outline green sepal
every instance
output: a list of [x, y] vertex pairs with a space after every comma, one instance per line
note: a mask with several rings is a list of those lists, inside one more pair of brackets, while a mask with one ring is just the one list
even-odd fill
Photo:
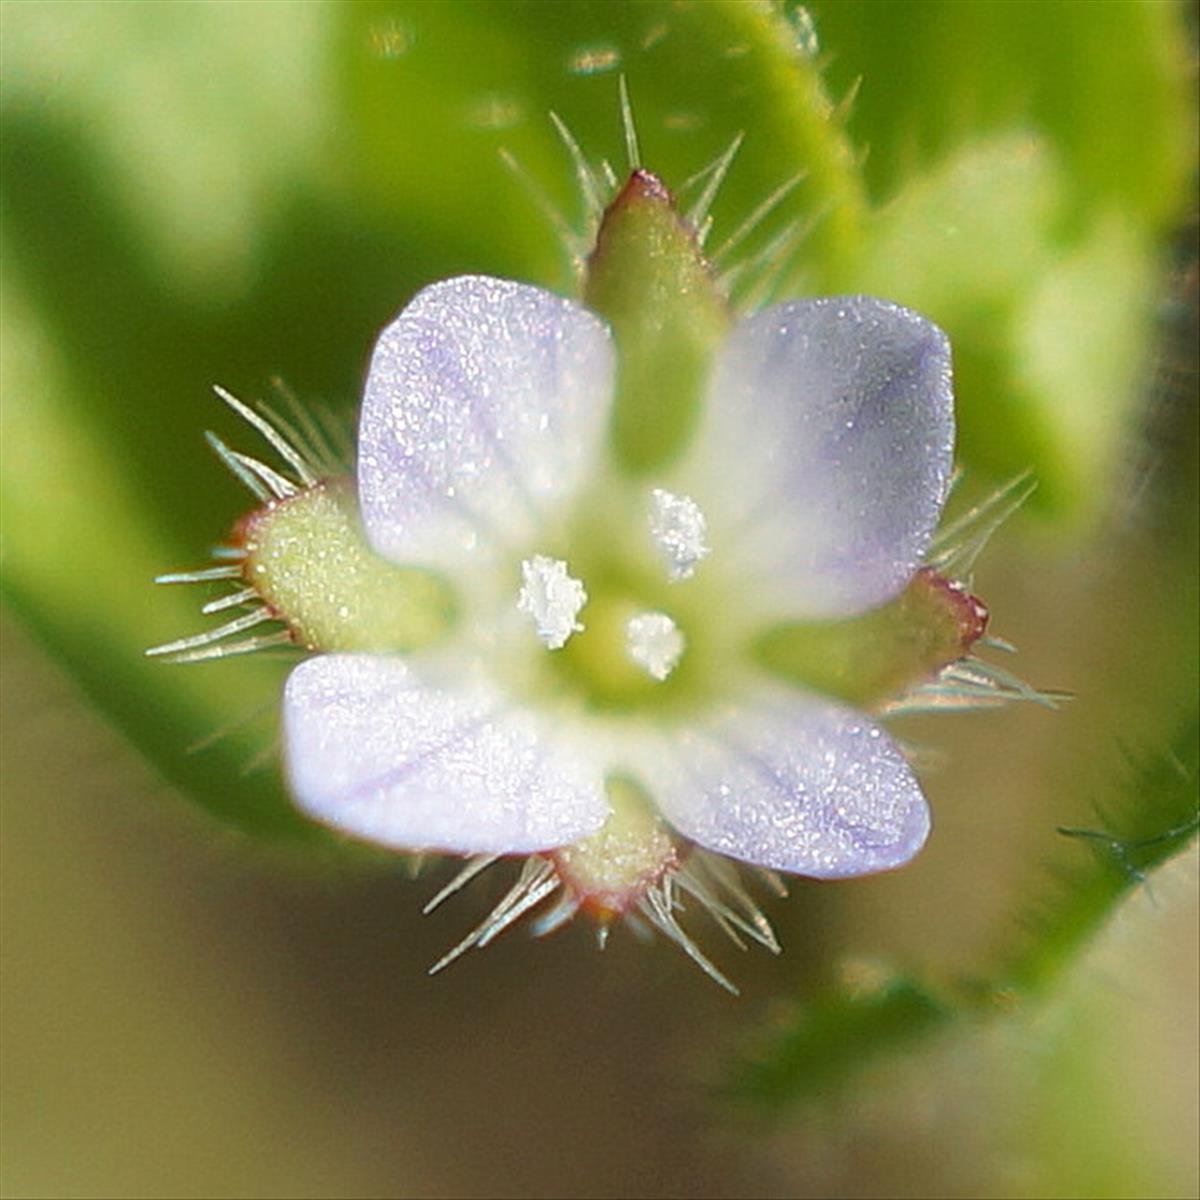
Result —
[[583, 292], [584, 303], [611, 323], [618, 352], [618, 378], [611, 439], [617, 461], [635, 474], [661, 466], [683, 447], [697, 420], [712, 354], [731, 323], [728, 306], [702, 255], [694, 232], [678, 213], [672, 195], [655, 175], [638, 169], [606, 211], [587, 268]]
[[892, 601], [860, 616], [846, 620], [790, 624], [771, 629], [757, 639], [752, 650], [761, 665], [792, 682], [868, 709], [895, 698], [965, 655], [986, 628], [987, 611], [980, 600], [926, 567], [916, 574], [906, 589]]
[[446, 583], [426, 570], [394, 566], [370, 549], [359, 519], [352, 480], [333, 478], [251, 514], [238, 528], [246, 550], [245, 576], [267, 604], [291, 628], [297, 640], [308, 649], [327, 652], [405, 652], [431, 644], [447, 631], [455, 619], [454, 596]]
[[621, 914], [633, 906], [676, 860], [674, 843], [648, 795], [638, 784], [623, 776], [611, 776], [606, 781], [606, 791], [610, 806], [609, 818], [598, 832], [572, 845], [555, 851], [553, 856], [562, 876], [587, 909], [602, 920]]

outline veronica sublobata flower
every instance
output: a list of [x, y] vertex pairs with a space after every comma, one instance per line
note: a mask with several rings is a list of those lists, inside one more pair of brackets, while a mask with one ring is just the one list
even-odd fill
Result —
[[[242, 574], [296, 639], [320, 651], [290, 672], [283, 698], [284, 766], [297, 805], [339, 832], [398, 850], [468, 857], [463, 879], [499, 857], [527, 857], [520, 881], [496, 911], [459, 949], [482, 943], [556, 893], [545, 929], [586, 908], [602, 919], [633, 914], [664, 928], [709, 968], [674, 920], [675, 887], [699, 895], [728, 929], [775, 941], [723, 861], [828, 880], [886, 870], [910, 861], [930, 832], [929, 810], [905, 753], [871, 715], [838, 699], [781, 677], [762, 650], [788, 631], [838, 626], [890, 610], [919, 584], [951, 613], [951, 651], [922, 664], [928, 675], [965, 652], [983, 630], [983, 609], [960, 589], [922, 570], [950, 485], [954, 436], [950, 349], [943, 331], [913, 311], [869, 296], [792, 300], [735, 321], [716, 305], [688, 314], [689, 290], [670, 271], [662, 305], [685, 303], [684, 319], [661, 314], [653, 287], [601, 316], [581, 304], [527, 284], [471, 275], [426, 287], [381, 334], [371, 360], [360, 415], [354, 490], [307, 470], [285, 490], [243, 456], [222, 452], [273, 494], [265, 510], [242, 526]], [[679, 226], [665, 188], [639, 172], [611, 210], [643, 203]], [[658, 395], [680, 390], [685, 375], [693, 408], [675, 411], [675, 440], [656, 443]], [[273, 561], [322, 560], [321, 580], [285, 591]], [[276, 537], [284, 513], [323, 513], [343, 531], [332, 541], [326, 524]], [[350, 638], [309, 629], [369, 629]], [[204, 637], [166, 648], [196, 653]]]

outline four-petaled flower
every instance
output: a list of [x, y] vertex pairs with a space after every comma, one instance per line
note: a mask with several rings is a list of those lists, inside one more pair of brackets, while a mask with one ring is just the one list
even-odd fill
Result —
[[442, 644], [411, 655], [324, 654], [298, 665], [285, 686], [284, 721], [287, 770], [298, 805], [317, 819], [352, 835], [397, 848], [467, 854], [531, 854], [580, 842], [605, 826], [614, 778], [632, 782], [684, 839], [746, 863], [811, 877], [848, 877], [894, 867], [913, 857], [928, 835], [929, 813], [914, 774], [893, 739], [865, 714], [778, 681], [749, 653], [757, 635], [782, 623], [851, 617], [900, 593], [921, 563], [948, 493], [954, 438], [949, 346], [941, 330], [910, 310], [863, 295], [787, 302], [742, 320], [714, 354], [702, 413], [681, 453], [653, 470], [631, 475], [608, 450], [617, 364], [609, 328], [585, 308], [536, 287], [492, 278], [464, 276], [427, 287], [384, 332], [374, 350], [361, 413], [357, 484], [364, 528], [374, 549], [394, 563], [426, 568], [453, 583], [459, 609], [454, 631]]

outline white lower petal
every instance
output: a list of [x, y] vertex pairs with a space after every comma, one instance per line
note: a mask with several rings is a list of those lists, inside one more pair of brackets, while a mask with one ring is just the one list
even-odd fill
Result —
[[812, 619], [853, 615], [879, 604], [898, 592], [920, 564], [942, 510], [952, 467], [954, 428], [949, 345], [942, 330], [913, 311], [871, 297], [858, 296], [787, 302], [742, 321], [716, 358], [703, 425], [672, 483], [693, 497], [708, 517], [714, 564], [742, 584], [747, 599], [774, 616]]
[[467, 559], [526, 545], [587, 480], [601, 452], [612, 401], [613, 353], [608, 330], [597, 317], [564, 298], [528, 285], [483, 277], [460, 277], [424, 289], [380, 336], [373, 354], [361, 411], [358, 456], [360, 503], [366, 532], [375, 549], [396, 562], [455, 569]]
[[904, 757], [889, 735], [861, 713], [802, 694], [765, 685], [749, 702], [719, 710], [692, 725], [664, 734], [656, 746], [646, 745], [637, 772], [665, 817], [683, 834], [703, 847], [752, 864], [804, 876], [835, 878], [864, 875], [900, 866], [910, 860], [925, 842], [930, 826], [928, 809], [918, 783]]
[[533, 712], [513, 707], [489, 682], [456, 679], [451, 687], [424, 678], [399, 658], [363, 655], [328, 655], [308, 660], [293, 671], [285, 688], [283, 722], [287, 771], [297, 805], [311, 816], [350, 835], [402, 850], [438, 850], [457, 853], [528, 853], [572, 843], [597, 831], [610, 811], [603, 787], [603, 766], [561, 740], [561, 734]]

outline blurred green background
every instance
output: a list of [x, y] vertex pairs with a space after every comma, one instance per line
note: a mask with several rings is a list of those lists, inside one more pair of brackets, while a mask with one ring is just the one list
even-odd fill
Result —
[[[1195, 9], [1173, 3], [1078, 0], [816, 3], [457, 0], [399, 3], [10, 3], [2, 18], [4, 753], [3, 1193], [14, 1196], [1188, 1196], [1197, 1193], [1197, 883], [1195, 809], [1197, 537]], [[937, 832], [915, 865], [893, 876], [823, 886], [801, 883], [771, 911], [787, 948], [782, 959], [742, 958], [703, 938], [746, 990], [738, 1003], [713, 990], [674, 950], [618, 936], [602, 956], [580, 928], [541, 946], [517, 936], [430, 982], [423, 971], [484, 909], [479, 893], [421, 919], [433, 883], [348, 854], [292, 817], [273, 766], [244, 771], [272, 737], [267, 717], [194, 754], [196, 740], [273, 700], [287, 663], [263, 659], [176, 669], [144, 660], [144, 647], [202, 627], [196, 595], [151, 586], [156, 572], [197, 565], [247, 505], [202, 444], [205, 427], [245, 442], [208, 387], [263, 396], [277, 374], [299, 393], [351, 414], [373, 336], [422, 283], [468, 270], [572, 287], [571, 258], [531, 189], [580, 227], [572, 169], [547, 115], [558, 112], [591, 158], [623, 166], [617, 76], [628, 79], [646, 163], [677, 187], [746, 134], [714, 212], [718, 247], [772, 190], [802, 170], [805, 178], [737, 251], [771, 269], [780, 295], [867, 290], [919, 307], [947, 327], [955, 348], [963, 462], [976, 495], [1029, 467], [1040, 489], [981, 559], [975, 581], [1024, 678], [1076, 694], [1072, 704], [910, 722], [902, 731], [944, 760], [927, 778]], [[793, 223], [806, 234], [797, 252], [780, 257], [771, 240]], [[1109, 830], [1111, 843], [1062, 838], [1058, 825]]]

